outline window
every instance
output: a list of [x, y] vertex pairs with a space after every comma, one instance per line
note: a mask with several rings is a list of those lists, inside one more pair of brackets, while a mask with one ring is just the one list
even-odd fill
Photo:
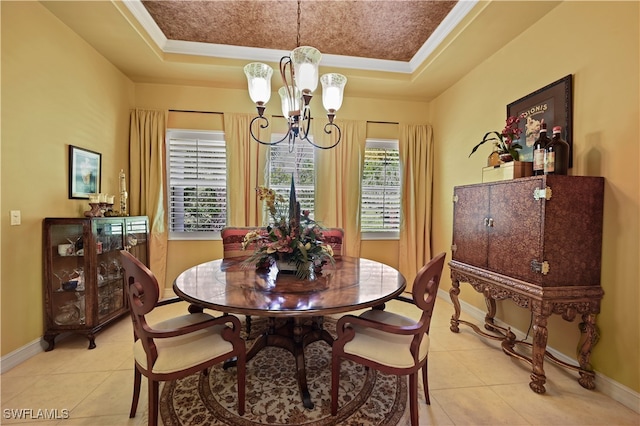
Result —
[[[302, 210], [309, 210], [311, 219], [313, 218], [314, 206], [314, 196], [315, 192], [314, 185], [314, 147], [307, 142], [298, 140], [293, 147], [293, 152], [289, 152], [289, 147], [286, 141], [276, 145], [271, 146], [269, 160], [269, 187], [288, 199], [290, 191], [291, 181], [291, 177], [293, 174], [296, 190], [296, 196]], [[278, 140], [284, 136], [273, 134], [271, 140]]]
[[398, 140], [374, 140], [370, 139], [366, 141], [364, 168], [362, 179], [361, 228], [362, 236], [371, 239], [399, 238], [400, 214], [401, 181]]
[[219, 232], [226, 224], [227, 183], [226, 172], [226, 150], [223, 132], [180, 130], [168, 130], [167, 137], [168, 196], [170, 238], [199, 239], [208, 239], [219, 236]]

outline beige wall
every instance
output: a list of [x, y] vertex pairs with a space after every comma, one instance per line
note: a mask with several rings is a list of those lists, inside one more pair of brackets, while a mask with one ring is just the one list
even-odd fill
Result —
[[[639, 304], [639, 205], [640, 201], [639, 154], [639, 2], [565, 2], [467, 75], [434, 101], [432, 107], [436, 141], [436, 160], [434, 228], [434, 251], [450, 250], [452, 222], [452, 190], [455, 185], [479, 182], [490, 147], [482, 148], [470, 158], [466, 156], [486, 131], [501, 130], [504, 125], [505, 105], [570, 73], [574, 75], [574, 165], [571, 174], [605, 176], [605, 196], [602, 283], [605, 293], [598, 321], [601, 333], [600, 340], [593, 351], [592, 364], [596, 370], [636, 391], [640, 391], [639, 348], [640, 327]], [[554, 316], [548, 327], [550, 345], [573, 357], [579, 335], [576, 323], [568, 323]], [[509, 301], [499, 302], [498, 316], [519, 329], [527, 331], [530, 315]], [[461, 298], [484, 310], [484, 300], [469, 286], [463, 283]], [[445, 281], [444, 289], [450, 288], [450, 281]]]
[[[1, 158], [1, 351], [5, 355], [41, 337], [43, 333], [42, 297], [42, 221], [44, 217], [80, 217], [89, 207], [86, 200], [68, 200], [68, 145], [74, 145], [102, 153], [102, 192], [117, 192], [118, 171], [127, 166], [129, 110], [133, 104], [134, 85], [111, 64], [37, 2], [2, 2], [1, 6], [2, 55], [1, 60], [2, 95]], [[10, 226], [9, 210], [21, 210], [21, 226]]]

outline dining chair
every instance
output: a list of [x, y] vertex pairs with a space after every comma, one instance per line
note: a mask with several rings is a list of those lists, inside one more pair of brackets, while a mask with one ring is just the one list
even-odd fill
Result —
[[244, 250], [242, 247], [242, 243], [246, 233], [260, 229], [259, 227], [225, 227], [220, 230], [223, 247], [223, 256], [225, 259], [230, 258], [246, 258], [251, 255], [255, 247], [255, 243], [249, 244]]
[[422, 267], [415, 278], [412, 291], [413, 301], [422, 312], [418, 321], [400, 315], [382, 310], [371, 309], [358, 316], [346, 315], [339, 319], [336, 327], [337, 337], [332, 346], [331, 414], [337, 416], [340, 367], [342, 359], [348, 359], [386, 374], [409, 375], [409, 393], [411, 426], [418, 426], [418, 372], [421, 368], [426, 403], [430, 404], [428, 385], [427, 364], [429, 345], [429, 328], [446, 254], [440, 253]]
[[238, 414], [243, 416], [245, 409], [246, 353], [245, 341], [240, 337], [241, 322], [233, 315], [223, 315], [217, 318], [205, 313], [194, 313], [172, 318], [155, 324], [148, 324], [146, 317], [156, 306], [159, 296], [159, 286], [156, 278], [148, 268], [126, 250], [120, 251], [134, 332], [134, 342], [133, 353], [135, 361], [134, 372], [134, 391], [129, 418], [135, 417], [140, 393], [142, 374], [148, 379], [148, 394], [149, 406], [148, 425], [156, 426], [158, 422], [158, 410], [159, 382], [178, 379], [201, 371], [207, 375], [209, 367], [234, 357], [237, 359], [237, 380]]
[[323, 238], [325, 243], [331, 246], [334, 254], [333, 255], [336, 260], [340, 259], [342, 255], [342, 250], [344, 235], [343, 229], [339, 228], [327, 228], [322, 230]]

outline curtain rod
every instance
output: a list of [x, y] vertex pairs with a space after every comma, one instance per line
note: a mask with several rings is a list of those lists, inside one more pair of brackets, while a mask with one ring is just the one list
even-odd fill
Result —
[[367, 124], [389, 124], [398, 125], [400, 124], [399, 122], [395, 122], [377, 121], [367, 121]]
[[195, 113], [212, 114], [216, 114], [221, 115], [225, 114], [223, 112], [209, 111], [189, 110], [183, 110], [169, 109], [169, 112], [191, 113]]
[[[213, 114], [224, 115], [224, 113], [223, 112], [211, 111], [188, 110], [182, 110], [170, 109], [167, 111], [171, 112], [188, 113], [194, 113]], [[279, 118], [284, 118], [284, 116], [280, 115], [272, 115], [272, 117]]]

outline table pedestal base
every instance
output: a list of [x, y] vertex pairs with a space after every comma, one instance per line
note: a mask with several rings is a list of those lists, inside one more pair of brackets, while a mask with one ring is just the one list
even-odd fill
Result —
[[[334, 340], [330, 333], [323, 328], [323, 317], [312, 317], [311, 324], [305, 324], [306, 317], [296, 317], [289, 319], [282, 325], [276, 327], [276, 319], [269, 316], [268, 321], [267, 330], [257, 338], [247, 353], [246, 358], [247, 362], [251, 359], [264, 348], [268, 346], [277, 347], [287, 350], [294, 356], [296, 362], [297, 378], [303, 406], [312, 410], [315, 406], [311, 400], [306, 377], [306, 369], [304, 352], [304, 348], [311, 343], [322, 340], [331, 346]], [[224, 363], [224, 369], [235, 365], [235, 361], [231, 360]]]

